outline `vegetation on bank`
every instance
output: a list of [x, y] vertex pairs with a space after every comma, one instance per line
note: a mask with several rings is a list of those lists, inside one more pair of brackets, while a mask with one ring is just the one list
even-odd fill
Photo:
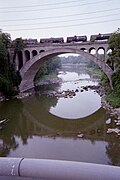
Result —
[[36, 84], [42, 80], [46, 80], [54, 78], [58, 77], [57, 76], [57, 69], [61, 68], [61, 62], [60, 57], [56, 56], [58, 57], [54, 57], [49, 59], [43, 64], [41, 66], [35, 77], [34, 82]]
[[119, 32], [120, 30], [119, 30], [113, 34], [110, 38], [108, 42], [109, 44], [109, 48], [112, 50], [110, 54], [109, 53], [108, 63], [114, 71], [114, 73], [112, 77], [112, 82], [114, 90], [110, 90], [112, 89], [110, 88], [108, 80], [104, 74], [101, 81], [104, 86], [106, 90], [106, 100], [115, 108], [120, 107], [120, 32]]
[[0, 32], [0, 91], [1, 95], [2, 95], [8, 98], [8, 97], [10, 98], [12, 96], [16, 95], [18, 91], [19, 80], [19, 76], [17, 71], [15, 70], [15, 66], [14, 64], [10, 62], [10, 60], [7, 48], [11, 42], [11, 38], [9, 34]]

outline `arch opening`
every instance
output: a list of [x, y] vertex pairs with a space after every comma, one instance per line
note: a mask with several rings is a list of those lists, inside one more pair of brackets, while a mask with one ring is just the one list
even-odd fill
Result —
[[93, 55], [96, 55], [96, 49], [93, 47], [92, 47], [89, 49], [89, 53]]
[[105, 49], [103, 47], [99, 47], [97, 50], [97, 56], [99, 60], [104, 61], [105, 59]]
[[25, 50], [25, 61], [26, 59], [25, 63], [26, 62], [30, 60], [30, 52], [27, 50]]
[[37, 51], [35, 50], [33, 50], [32, 53], [32, 57], [33, 57], [37, 55]]
[[45, 52], [45, 50], [40, 50], [39, 53]]
[[87, 50], [88, 49], [84, 48], [79, 49], [85, 52], [87, 52]]
[[110, 61], [109, 56], [110, 55], [112, 54], [113, 49], [108, 49], [106, 53], [106, 61], [109, 66], [114, 70], [114, 65], [112, 61]]

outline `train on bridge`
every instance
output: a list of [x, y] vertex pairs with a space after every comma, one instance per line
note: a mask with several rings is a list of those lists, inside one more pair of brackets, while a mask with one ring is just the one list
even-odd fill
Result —
[[[66, 41], [65, 42], [63, 37], [53, 38], [54, 37], [48, 38], [44, 38], [40, 39], [40, 42], [37, 41], [37, 39], [25, 39], [23, 40], [24, 44], [28, 45], [32, 45], [40, 43], [44, 44], [49, 43], [71, 43], [75, 42], [73, 43], [82, 42], [87, 42], [87, 37], [86, 35], [82, 36], [78, 36], [74, 35], [76, 36], [67, 37]], [[111, 37], [112, 33], [102, 34], [98, 33], [100, 34], [95, 35], [91, 35], [90, 38], [90, 42], [92, 42], [102, 40], [107, 40]]]

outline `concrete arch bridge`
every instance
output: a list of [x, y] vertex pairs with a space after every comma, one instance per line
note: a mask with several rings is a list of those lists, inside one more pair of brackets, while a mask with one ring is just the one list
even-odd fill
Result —
[[[108, 47], [108, 45], [107, 41], [103, 41], [99, 42], [92, 42], [76, 43], [72, 43], [52, 44], [43, 44], [29, 45], [25, 47], [23, 51], [20, 51], [17, 55], [16, 60], [15, 58], [16, 68], [18, 70], [20, 70], [20, 72], [22, 79], [20, 86], [19, 85], [20, 92], [24, 92], [34, 87], [34, 78], [40, 67], [42, 63], [43, 63], [49, 59], [50, 58], [61, 54], [68, 53], [75, 53], [81, 55], [97, 64], [103, 71], [107, 76], [110, 82], [112, 88], [112, 86], [111, 77], [113, 73], [113, 71], [106, 63]], [[98, 56], [98, 52], [101, 48], [104, 52], [104, 60], [100, 60]], [[91, 52], [93, 49], [97, 51], [96, 52], [95, 55], [92, 55]], [[22, 63], [20, 63], [21, 61], [22, 58]]]

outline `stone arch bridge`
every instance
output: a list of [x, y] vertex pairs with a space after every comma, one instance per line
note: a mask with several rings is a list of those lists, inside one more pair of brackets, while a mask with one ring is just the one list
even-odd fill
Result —
[[[92, 42], [76, 43], [72, 43], [52, 44], [37, 44], [27, 45], [22, 51], [18, 52], [18, 53], [15, 60], [16, 69], [19, 70], [21, 75], [22, 79], [21, 83], [19, 87], [20, 92], [24, 92], [34, 87], [34, 78], [37, 72], [40, 68], [41, 64], [48, 60], [50, 58], [61, 54], [68, 53], [75, 53], [85, 57], [86, 58], [96, 63], [103, 71], [107, 76], [110, 82], [111, 88], [112, 86], [112, 84], [111, 77], [113, 73], [113, 71], [106, 63], [108, 47], [108, 45], [107, 41], [100, 41], [98, 42]], [[100, 60], [98, 55], [101, 48], [104, 52], [104, 60]], [[9, 49], [10, 59], [12, 59], [12, 51], [13, 50]], [[92, 55], [91, 52], [94, 49], [96, 51], [95, 55]]]

